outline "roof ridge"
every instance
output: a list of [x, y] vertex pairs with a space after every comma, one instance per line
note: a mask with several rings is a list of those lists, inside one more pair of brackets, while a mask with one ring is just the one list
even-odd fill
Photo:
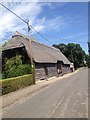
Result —
[[[29, 38], [28, 39], [28, 37], [23, 34], [22, 34], [16, 30], [15, 34], [11, 37], [17, 36], [17, 35], [22, 37], [28, 40], [29, 40]], [[30, 38], [31, 39], [32, 39], [33, 42], [37, 43], [49, 48], [54, 49], [54, 47], [45, 45], [45, 44], [38, 41], [34, 39], [35, 38]], [[57, 47], [56, 49], [58, 50]]]
[[19, 37], [27, 38], [27, 36], [25, 36], [25, 35], [20, 33], [20, 32], [16, 30], [16, 32], [14, 34], [13, 36], [12, 34], [12, 38], [16, 36], [21, 36]]
[[33, 42], [38, 43], [41, 45], [42, 45], [49, 48], [58, 50], [60, 49], [54, 48], [55, 47], [45, 45], [45, 44], [38, 41], [34, 41], [33, 39]]

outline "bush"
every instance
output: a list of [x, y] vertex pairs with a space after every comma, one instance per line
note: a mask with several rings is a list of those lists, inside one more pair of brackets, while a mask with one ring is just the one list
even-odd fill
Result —
[[23, 65], [15, 66], [14, 66], [10, 68], [6, 71], [4, 71], [2, 77], [3, 79], [8, 78], [20, 76], [28, 74], [31, 74], [31, 65], [29, 64], [21, 64]]
[[0, 73], [0, 79], [2, 79], [2, 73]]
[[23, 87], [28, 86], [32, 84], [32, 75], [30, 74], [26, 75], [13, 78], [11, 78], [0, 80], [0, 86], [3, 86], [1, 87], [2, 91], [2, 95], [15, 91], [21, 88], [25, 88]]
[[8, 59], [6, 58], [5, 57], [5, 62], [3, 67], [4, 67], [5, 70], [7, 70], [13, 67], [13, 66], [17, 66], [22, 64], [22, 56], [21, 55], [17, 55], [13, 57]]

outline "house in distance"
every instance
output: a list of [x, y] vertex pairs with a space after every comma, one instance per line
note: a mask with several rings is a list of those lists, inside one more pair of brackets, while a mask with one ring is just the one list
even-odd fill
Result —
[[[35, 71], [36, 79], [44, 79], [55, 76], [60, 75], [61, 75], [71, 72], [70, 68], [70, 64], [71, 64], [69, 60], [65, 57], [59, 49], [52, 47], [47, 46], [33, 39], [31, 39], [32, 45], [32, 57], [35, 64]], [[24, 56], [24, 64], [30, 63], [30, 44], [29, 39], [18, 32], [16, 30], [16, 32], [12, 37], [5, 45], [2, 50], [2, 56], [4, 60], [5, 56], [9, 57], [10, 58], [11, 56], [12, 58], [13, 52], [15, 56], [15, 53], [18, 53]]]

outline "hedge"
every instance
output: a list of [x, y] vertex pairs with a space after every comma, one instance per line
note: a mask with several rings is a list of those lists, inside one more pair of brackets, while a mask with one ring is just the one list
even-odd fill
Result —
[[25, 88], [23, 87], [28, 86], [32, 84], [32, 74], [27, 74], [29, 75], [18, 76], [20, 77], [11, 78], [0, 80], [0, 86], [3, 86], [1, 87], [2, 93], [2, 95], [7, 94], [11, 92], [15, 91], [21, 88]]

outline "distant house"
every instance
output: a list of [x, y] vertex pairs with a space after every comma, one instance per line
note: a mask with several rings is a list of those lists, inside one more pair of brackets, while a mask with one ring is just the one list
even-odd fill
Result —
[[[61, 52], [61, 51], [53, 47], [50, 47], [38, 42], [33, 39], [32, 40], [32, 52], [33, 60], [35, 64], [35, 67], [36, 79], [45, 79], [46, 77], [50, 78], [49, 77], [65, 74], [71, 72], [70, 67], [70, 62]], [[17, 53], [22, 54], [24, 57], [24, 64], [29, 63], [30, 63], [30, 44], [28, 38], [21, 35], [20, 33], [16, 32], [16, 34], [12, 36], [12, 37], [6, 44], [3, 48], [2, 51], [2, 58], [4, 59], [6, 55], [9, 58], [16, 54]]]

